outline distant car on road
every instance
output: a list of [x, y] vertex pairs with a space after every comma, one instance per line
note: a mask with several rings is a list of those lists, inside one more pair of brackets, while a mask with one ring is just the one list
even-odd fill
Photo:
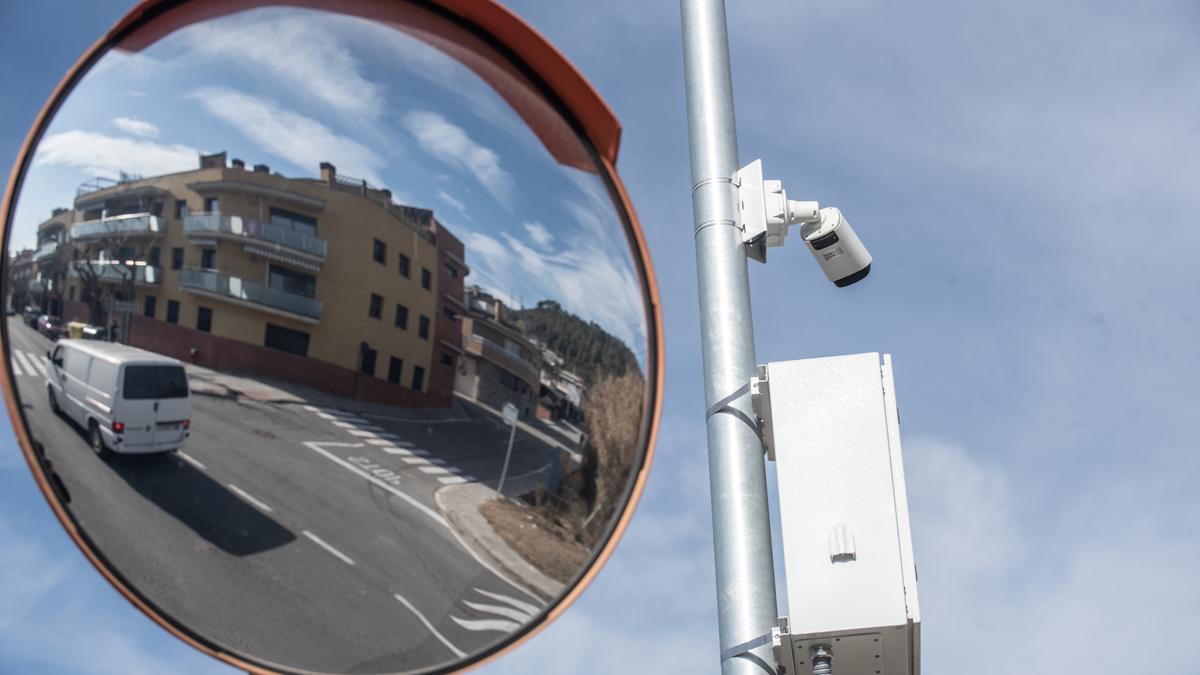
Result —
[[136, 454], [174, 451], [182, 447], [190, 433], [190, 404], [188, 380], [182, 363], [177, 360], [127, 345], [89, 340], [63, 339], [48, 353], [47, 388], [50, 408], [87, 430], [89, 443], [96, 455], [105, 456], [110, 452]]
[[36, 328], [37, 319], [42, 315], [42, 311], [39, 307], [27, 306], [23, 310], [22, 314], [24, 322], [31, 328]]
[[37, 330], [48, 337], [52, 340], [56, 340], [60, 338], [63, 330], [63, 326], [61, 318], [57, 316], [47, 315], [42, 315], [37, 322]]

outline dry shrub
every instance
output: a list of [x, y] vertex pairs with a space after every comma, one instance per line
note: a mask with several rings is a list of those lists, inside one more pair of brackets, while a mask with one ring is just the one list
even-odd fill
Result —
[[638, 437], [641, 424], [644, 382], [640, 375], [629, 373], [624, 375], [605, 378], [589, 388], [582, 406], [586, 433], [583, 464], [580, 477], [570, 477], [584, 482], [582, 493], [589, 507], [587, 516], [580, 524], [579, 539], [588, 545], [594, 545], [607, 528], [614, 514], [622, 504], [622, 497], [629, 480], [638, 450]]

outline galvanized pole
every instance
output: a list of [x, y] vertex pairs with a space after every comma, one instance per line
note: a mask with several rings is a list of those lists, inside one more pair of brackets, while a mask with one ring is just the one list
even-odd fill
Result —
[[777, 615], [763, 450], [746, 386], [756, 370], [747, 259], [738, 224], [739, 208], [733, 178], [739, 168], [724, 0], [681, 0], [686, 91], [693, 188], [692, 194], [707, 416], [707, 433], [722, 668], [724, 675], [758, 675], [775, 672], [769, 637]]

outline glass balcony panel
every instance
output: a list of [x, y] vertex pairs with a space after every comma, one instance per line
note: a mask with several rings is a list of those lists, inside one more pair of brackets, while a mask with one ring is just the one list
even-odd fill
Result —
[[214, 271], [188, 268], [182, 271], [182, 286], [271, 308], [319, 320], [322, 313], [322, 304], [320, 300], [300, 295]]
[[189, 233], [208, 233], [237, 235], [282, 245], [323, 259], [326, 257], [327, 245], [326, 240], [294, 231], [275, 225], [237, 216], [225, 216], [218, 213], [193, 213], [184, 217], [184, 230]]
[[103, 218], [76, 223], [70, 229], [71, 238], [77, 240], [125, 236], [141, 234], [163, 234], [160, 218], [148, 213], [139, 213]]

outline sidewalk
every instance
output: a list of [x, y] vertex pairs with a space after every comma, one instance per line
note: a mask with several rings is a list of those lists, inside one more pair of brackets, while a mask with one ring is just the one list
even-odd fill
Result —
[[479, 510], [485, 503], [500, 496], [493, 489], [478, 483], [445, 486], [435, 493], [435, 500], [451, 527], [455, 530], [463, 544], [471, 549], [476, 555], [512, 581], [516, 581], [547, 601], [557, 596], [566, 585], [548, 577], [526, 561], [498, 535]]
[[304, 404], [401, 421], [428, 422], [466, 421], [472, 418], [455, 397], [449, 409], [421, 408], [409, 409], [347, 399], [306, 387], [265, 378], [245, 376], [222, 372], [192, 364], [185, 364], [191, 390], [194, 394], [233, 399], [241, 398], [264, 403], [291, 404]]

